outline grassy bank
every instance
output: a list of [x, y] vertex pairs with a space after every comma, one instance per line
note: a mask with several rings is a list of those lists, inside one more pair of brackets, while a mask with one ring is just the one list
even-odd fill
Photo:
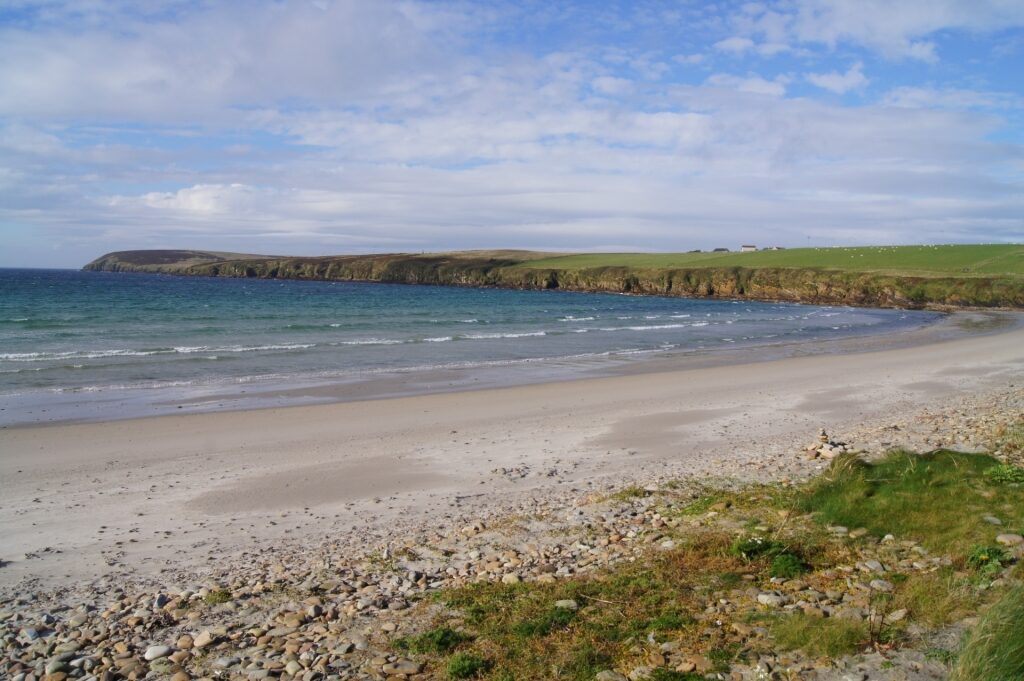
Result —
[[86, 270], [165, 273], [183, 275], [375, 282], [605, 292], [690, 297], [712, 297], [889, 307], [960, 306], [1024, 308], [1024, 245], [960, 245], [870, 248], [799, 249], [745, 253], [612, 254], [557, 255], [522, 251], [481, 251], [434, 254], [392, 254], [306, 258], [237, 255], [191, 251], [131, 251], [108, 254], [85, 266]]
[[604, 267], [624, 266], [642, 269], [663, 269], [707, 267], [783, 268], [792, 269], [830, 269], [855, 272], [871, 272], [901, 276], [922, 276], [926, 277], [1003, 275], [1017, 277], [1024, 277], [1024, 246], [993, 244], [972, 245], [806, 248], [741, 253], [729, 252], [630, 254], [578, 254], [553, 257], [531, 261], [528, 267], [573, 270]]
[[[738, 492], [710, 491], [696, 498], [671, 489], [656, 493], [659, 512], [668, 522], [641, 559], [598, 575], [525, 584], [480, 583], [436, 594], [432, 629], [396, 641], [397, 650], [421, 656], [436, 678], [616, 680], [626, 677], [684, 681], [765, 665], [794, 674], [827, 665], [835, 658], [871, 649], [893, 657], [902, 649], [926, 646], [927, 633], [950, 625], [996, 604], [975, 630], [956, 669], [956, 679], [1011, 679], [1023, 663], [1019, 622], [1022, 603], [1015, 550], [1004, 536], [1024, 530], [1024, 470], [986, 455], [937, 451], [922, 455], [896, 451], [873, 463], [848, 455], [839, 456], [822, 476], [800, 487], [760, 486]], [[942, 651], [937, 657], [951, 663], [959, 651]]]

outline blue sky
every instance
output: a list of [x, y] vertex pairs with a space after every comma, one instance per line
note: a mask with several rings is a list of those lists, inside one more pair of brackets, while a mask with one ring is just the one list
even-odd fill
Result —
[[1024, 4], [1018, 0], [782, 0], [778, 2], [470, 2], [362, 0], [226, 1], [6, 0], [0, 8], [0, 265], [74, 267], [110, 250], [184, 247], [280, 254], [358, 253], [505, 247], [565, 250], [684, 250], [743, 244], [813, 245], [1024, 241]]

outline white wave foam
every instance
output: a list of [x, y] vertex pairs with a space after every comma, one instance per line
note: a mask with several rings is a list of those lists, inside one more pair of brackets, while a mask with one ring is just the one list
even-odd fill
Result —
[[697, 325], [695, 324], [689, 324], [678, 323], [674, 324], [648, 325], [642, 325], [618, 327], [604, 327], [598, 330], [605, 331], [623, 331], [627, 330], [634, 331], [664, 330], [669, 329], [686, 328]]
[[271, 344], [255, 346], [180, 346], [172, 348], [140, 349], [85, 350], [60, 352], [4, 353], [0, 353], [0, 360], [16, 362], [31, 362], [54, 361], [77, 359], [97, 359], [113, 357], [130, 357], [169, 354], [218, 353], [234, 353], [315, 348], [315, 344]]
[[172, 349], [176, 353], [183, 354], [206, 353], [235, 353], [264, 351], [285, 350], [307, 349], [315, 347], [317, 345], [312, 343], [304, 344], [294, 343], [296, 344], [274, 344], [254, 346], [244, 346], [240, 345], [228, 346], [178, 346]]
[[359, 346], [368, 345], [389, 345], [402, 344], [408, 341], [406, 341], [391, 339], [368, 338], [370, 339], [360, 339], [338, 342], [339, 345]]
[[532, 337], [537, 337], [546, 336], [548, 332], [542, 331], [536, 332], [506, 333], [476, 334], [463, 336], [466, 339], [476, 340], [485, 339], [515, 338]]

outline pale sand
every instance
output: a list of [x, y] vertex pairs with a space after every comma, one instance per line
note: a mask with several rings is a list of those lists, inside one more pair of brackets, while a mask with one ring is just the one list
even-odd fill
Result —
[[350, 536], [353, 543], [378, 541], [391, 530], [416, 523], [449, 523], [536, 495], [573, 494], [669, 475], [700, 474], [749, 477], [807, 473], [821, 465], [800, 459], [797, 451], [824, 426], [839, 435], [945, 400], [1007, 388], [1024, 379], [1024, 332], [1016, 324], [1009, 331], [895, 349], [849, 354], [832, 354], [495, 389], [289, 408], [0, 430], [0, 558], [0, 587], [7, 589], [32, 577], [49, 586], [111, 573], [140, 576], [221, 563], [242, 551], [311, 546], [329, 537]]

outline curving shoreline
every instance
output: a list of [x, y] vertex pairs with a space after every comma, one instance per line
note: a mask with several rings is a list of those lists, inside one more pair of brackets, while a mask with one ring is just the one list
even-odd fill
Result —
[[[1024, 410], [1024, 329], [858, 354], [824, 355], [508, 388], [321, 406], [0, 430], [3, 544], [0, 548], [0, 627], [17, 640], [1, 662], [13, 678], [28, 671], [82, 678], [140, 678], [148, 673], [180, 679], [225, 676], [361, 679], [442, 678], [442, 671], [395, 650], [396, 638], [416, 634], [435, 623], [438, 610], [425, 597], [439, 589], [482, 582], [539, 587], [637, 561], [671, 544], [677, 525], [666, 525], [659, 503], [711, 485], [734, 487], [750, 482], [796, 482], [821, 472], [828, 463], [807, 457], [803, 447], [819, 427], [873, 455], [898, 446], [923, 451], [944, 445], [970, 450], [991, 446], [992, 435]], [[926, 670], [942, 679], [943, 668], [910, 649], [836, 661], [836, 675], [854, 668], [868, 674]], [[950, 563], [942, 554], [921, 559], [920, 547], [903, 541], [877, 558], [923, 565], [914, 575]], [[738, 607], [760, 609], [797, 597], [795, 580]], [[854, 616], [864, 593], [852, 587], [819, 605]], [[766, 659], [826, 677], [832, 667], [798, 656], [779, 654]], [[701, 669], [706, 656], [670, 650], [658, 663]]]
[[[684, 471], [714, 475], [785, 463], [773, 476], [786, 474], [792, 463], [777, 456], [823, 424], [846, 433], [870, 422], [918, 411], [934, 402], [985, 394], [1019, 380], [1024, 367], [1024, 329], [873, 351], [770, 359], [752, 363], [672, 368], [569, 381], [282, 408], [166, 416], [120, 421], [0, 429], [0, 492], [7, 501], [0, 517], [5, 530], [0, 555], [8, 562], [0, 578], [8, 586], [26, 577], [86, 579], [115, 570], [122, 574], [145, 573], [176, 563], [194, 544], [217, 556], [265, 543], [377, 524], [384, 527], [399, 517], [449, 513], [456, 498], [482, 493], [490, 500], [518, 495], [523, 487], [544, 492], [572, 487], [580, 488]], [[329, 520], [321, 527], [303, 527], [305, 508]], [[492, 471], [528, 469], [523, 482]], [[40, 551], [47, 546], [61, 548], [60, 555]], [[278, 523], [280, 513], [292, 514], [288, 523]]]

